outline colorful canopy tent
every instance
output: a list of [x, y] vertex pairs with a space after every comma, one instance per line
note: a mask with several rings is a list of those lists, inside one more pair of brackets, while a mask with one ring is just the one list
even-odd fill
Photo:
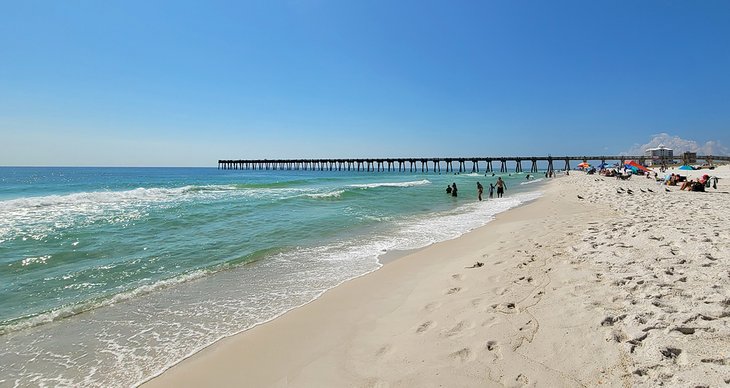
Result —
[[641, 170], [645, 172], [649, 172], [650, 170], [636, 162], [632, 160], [629, 160], [625, 162], [625, 166], [626, 168], [630, 168], [634, 171], [636, 171]]
[[694, 170], [694, 168], [692, 166], [688, 165], [683, 165], [679, 167], [679, 170]]

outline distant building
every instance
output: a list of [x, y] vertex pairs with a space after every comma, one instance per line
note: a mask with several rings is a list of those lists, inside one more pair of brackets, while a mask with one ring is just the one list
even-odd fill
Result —
[[690, 152], [688, 151], [683, 153], [683, 162], [686, 164], [693, 164], [697, 162], [697, 153], [695, 152]]
[[671, 162], [673, 158], [673, 149], [667, 148], [661, 143], [658, 147], [654, 148], [650, 148], [645, 151], [645, 155], [647, 159], [647, 164], [649, 165], [666, 163], [667, 162]]

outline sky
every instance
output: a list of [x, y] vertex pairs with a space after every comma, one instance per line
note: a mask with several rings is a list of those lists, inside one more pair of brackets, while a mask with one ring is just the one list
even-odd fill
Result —
[[682, 1], [528, 1], [346, 1], [310, 0], [288, 1], [0, 1], [0, 165], [127, 166], [216, 166], [218, 159], [249, 158], [398, 157], [619, 154], [663, 134], [703, 145], [709, 142], [727, 151], [730, 135], [730, 2], [724, 0]]

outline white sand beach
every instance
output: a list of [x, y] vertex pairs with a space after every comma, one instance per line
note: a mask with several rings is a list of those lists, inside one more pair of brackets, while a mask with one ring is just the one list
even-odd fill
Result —
[[[433, 245], [393, 261], [377, 271], [342, 284], [315, 301], [250, 330], [221, 341], [187, 359], [144, 385], [148, 386], [341, 387], [612, 386], [723, 386], [730, 383], [730, 186], [730, 168], [723, 166], [714, 170], [680, 171], [694, 178], [706, 173], [721, 177], [718, 190], [686, 192], [637, 176], [627, 181], [576, 172], [549, 182], [541, 199], [499, 215], [496, 220], [457, 239]], [[617, 192], [618, 188], [633, 190], [633, 194]]]

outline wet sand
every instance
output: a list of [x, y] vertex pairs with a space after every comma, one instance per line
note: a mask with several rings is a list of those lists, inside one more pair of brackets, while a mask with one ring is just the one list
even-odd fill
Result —
[[726, 184], [730, 184], [730, 168], [681, 173], [721, 175], [720, 188], [706, 193], [681, 192], [636, 175], [628, 182], [576, 172], [549, 182], [541, 199], [499, 215], [495, 221], [463, 236], [390, 260], [382, 269], [340, 285], [313, 302], [245, 332], [219, 342], [190, 357], [145, 385], [150, 386], [351, 386], [374, 387], [403, 386], [654, 386], [660, 383], [672, 386], [718, 386], [730, 383], [730, 200]]

